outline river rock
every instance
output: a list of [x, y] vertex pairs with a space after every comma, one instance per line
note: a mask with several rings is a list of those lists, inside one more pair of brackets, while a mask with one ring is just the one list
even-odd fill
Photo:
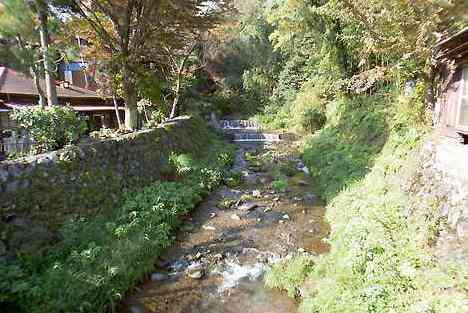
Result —
[[199, 263], [193, 263], [187, 268], [186, 273], [186, 275], [191, 278], [197, 280], [203, 278], [205, 274], [205, 272], [201, 264]]
[[220, 261], [224, 258], [223, 254], [219, 253], [217, 255], [216, 253], [213, 257], [215, 260]]
[[142, 306], [138, 304], [135, 304], [130, 306], [130, 312], [133, 313], [145, 313], [147, 312]]
[[185, 224], [182, 226], [182, 230], [185, 232], [192, 232], [194, 230], [195, 226], [192, 224]]
[[315, 204], [317, 200], [317, 198], [314, 194], [310, 193], [304, 196], [304, 198], [303, 198], [305, 203], [311, 205]]
[[241, 217], [240, 216], [236, 214], [232, 214], [231, 217], [231, 219], [239, 221], [241, 220]]
[[156, 272], [151, 274], [151, 281], [155, 282], [167, 280], [169, 278], [167, 274], [162, 273], [158, 272]]
[[186, 259], [185, 261], [185, 258], [181, 258], [174, 261], [170, 264], [170, 267], [173, 271], [178, 272], [182, 271], [183, 270], [187, 267], [188, 267], [188, 263]]
[[260, 196], [261, 198], [261, 192], [258, 190], [254, 190], [252, 193], [253, 197], [259, 198]]
[[215, 227], [208, 225], [204, 225], [203, 228], [205, 230], [211, 231], [215, 231], [216, 229]]
[[248, 202], [238, 206], [239, 211], [248, 212], [253, 210], [254, 209], [258, 207], [258, 204], [253, 202]]

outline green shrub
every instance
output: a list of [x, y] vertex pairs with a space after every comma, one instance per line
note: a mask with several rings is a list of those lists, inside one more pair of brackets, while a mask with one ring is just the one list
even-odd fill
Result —
[[326, 109], [326, 104], [324, 92], [325, 89], [321, 80], [313, 79], [303, 84], [300, 90], [297, 94], [296, 97], [292, 103], [291, 112], [291, 125], [297, 132], [313, 132], [323, 127], [325, 123], [326, 119], [325, 113]]
[[97, 312], [117, 300], [146, 273], [152, 269], [154, 258], [171, 244], [171, 233], [178, 222], [177, 217], [190, 211], [201, 198], [198, 188], [179, 183], [157, 182], [140, 191], [128, 193], [124, 197], [123, 206], [111, 216], [103, 216], [93, 220], [73, 221], [63, 227], [64, 240], [55, 252], [61, 258], [53, 258], [49, 267], [36, 276], [38, 288], [34, 293], [35, 304], [28, 312]]
[[324, 113], [318, 109], [314, 108], [307, 108], [302, 114], [302, 115], [300, 119], [300, 124], [303, 129], [308, 132], [313, 132], [322, 128], [324, 125], [326, 121], [326, 117]]
[[53, 107], [23, 109], [19, 110], [14, 110], [11, 117], [19, 126], [23, 130], [34, 140], [34, 147], [38, 153], [60, 149], [68, 144], [76, 143], [85, 132], [87, 128], [85, 120], [77, 115], [72, 108], [65, 106], [51, 106]]
[[291, 160], [288, 160], [283, 162], [278, 165], [280, 173], [286, 176], [291, 177], [297, 174], [298, 172], [297, 168], [295, 167], [297, 166], [296, 162]]
[[230, 175], [225, 179], [225, 183], [228, 187], [233, 188], [238, 188], [242, 186], [244, 182], [244, 178], [242, 172], [240, 171], [232, 171], [228, 174]]
[[279, 177], [272, 181], [272, 186], [275, 191], [280, 192], [284, 192], [286, 191], [288, 186], [288, 182], [286, 178], [282, 177]]
[[162, 110], [158, 109], [153, 109], [149, 114], [149, 120], [145, 123], [145, 127], [148, 128], [154, 128], [161, 124], [163, 121], [166, 115]]

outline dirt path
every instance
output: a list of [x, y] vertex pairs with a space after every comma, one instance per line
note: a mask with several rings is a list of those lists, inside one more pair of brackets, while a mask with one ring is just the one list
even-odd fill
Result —
[[147, 282], [138, 287], [135, 293], [125, 301], [121, 312], [141, 313], [145, 312], [172, 313], [213, 313], [217, 312], [254, 313], [294, 313], [297, 305], [293, 299], [278, 291], [266, 289], [262, 280], [263, 272], [268, 265], [290, 254], [301, 253], [321, 254], [328, 251], [328, 247], [322, 240], [330, 230], [323, 221], [324, 209], [316, 200], [310, 180], [298, 158], [294, 144], [285, 142], [265, 145], [239, 145], [234, 170], [243, 176], [244, 183], [239, 186], [223, 187], [206, 199], [186, 222], [177, 236], [176, 243], [157, 263], [158, 267]]

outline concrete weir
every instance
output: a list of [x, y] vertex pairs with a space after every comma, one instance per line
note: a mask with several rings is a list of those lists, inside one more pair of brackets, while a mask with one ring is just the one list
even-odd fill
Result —
[[246, 120], [221, 120], [218, 124], [218, 128], [222, 130], [224, 134], [234, 142], [278, 142], [283, 141], [282, 134], [278, 133], [270, 132], [264, 132], [258, 123], [254, 121]]

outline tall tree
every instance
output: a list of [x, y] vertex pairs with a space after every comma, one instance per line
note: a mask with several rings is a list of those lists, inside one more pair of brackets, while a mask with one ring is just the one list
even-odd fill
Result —
[[50, 38], [48, 25], [49, 9], [49, 4], [47, 0], [34, 0], [34, 3], [39, 22], [40, 41], [43, 59], [44, 69], [44, 75], [47, 98], [47, 102], [48, 106], [50, 106], [58, 104], [57, 93], [55, 83], [53, 78], [52, 59], [49, 49], [49, 42]]
[[137, 98], [137, 77], [142, 67], [147, 67], [151, 64], [156, 64], [161, 71], [168, 66], [168, 57], [165, 52], [166, 46], [170, 49], [182, 49], [187, 46], [187, 34], [202, 31], [210, 27], [215, 20], [217, 12], [216, 1], [209, 2], [202, 0], [181, 0], [177, 1], [157, 0], [65, 0], [67, 8], [77, 16], [85, 20], [94, 31], [111, 57], [112, 62], [118, 64], [122, 78], [122, 85], [123, 95], [126, 103], [125, 126], [130, 129], [136, 128], [138, 123]]
[[30, 5], [23, 0], [3, 0], [0, 6], [0, 36], [10, 41], [12, 44], [10, 48], [13, 50], [14, 60], [9, 59], [9, 66], [14, 66], [16, 62], [20, 69], [28, 69], [32, 77], [39, 95], [39, 105], [45, 105], [45, 96], [40, 83], [41, 78], [43, 75], [43, 68], [41, 64], [42, 57], [37, 53], [36, 45], [39, 40], [35, 30], [37, 23]]

